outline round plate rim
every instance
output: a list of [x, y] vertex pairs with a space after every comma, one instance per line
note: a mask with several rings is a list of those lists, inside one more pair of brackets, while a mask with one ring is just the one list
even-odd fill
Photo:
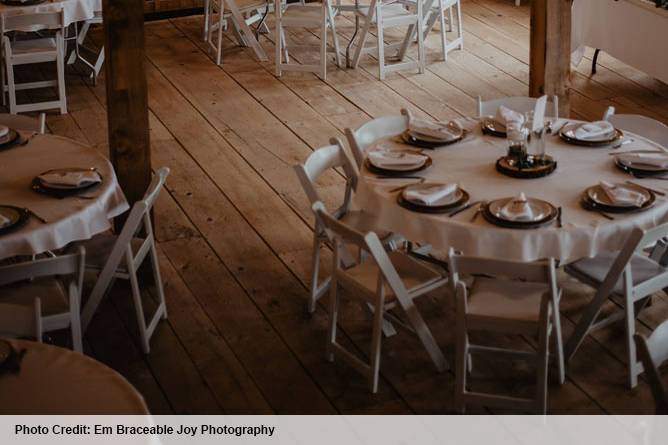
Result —
[[414, 173], [422, 171], [430, 167], [434, 163], [431, 157], [425, 154], [421, 154], [427, 157], [426, 161], [419, 167], [414, 169], [408, 170], [389, 170], [374, 166], [369, 160], [368, 158], [365, 158], [365, 166], [369, 172], [386, 176], [403, 176]]
[[456, 192], [460, 192], [461, 196], [455, 200], [452, 204], [446, 204], [437, 206], [433, 206], [421, 204], [413, 201], [405, 197], [404, 194], [407, 190], [412, 188], [417, 187], [428, 185], [446, 185], [441, 183], [427, 182], [420, 182], [422, 183], [412, 184], [407, 186], [401, 190], [400, 195], [402, 195], [404, 200], [412, 204], [417, 206], [430, 207], [440, 207], [451, 206], [459, 202], [464, 197], [466, 193], [461, 187], [457, 186]]
[[487, 125], [489, 121], [494, 121], [492, 122], [498, 123], [495, 118], [490, 116], [486, 116], [481, 119], [481, 125], [482, 131], [486, 134], [491, 135], [497, 137], [503, 137], [503, 138], [507, 137], [507, 131], [496, 130]]
[[571, 123], [565, 125], [559, 132], [559, 137], [564, 141], [572, 145], [588, 147], [605, 147], [615, 143], [624, 137], [623, 131], [615, 127], [614, 129], [615, 131], [614, 135], [611, 139], [603, 141], [585, 141], [570, 137], [565, 134], [568, 128], [570, 128], [575, 125], [581, 125], [584, 123]]
[[596, 184], [586, 188], [584, 192], [587, 197], [589, 201], [599, 206], [603, 206], [612, 208], [627, 209], [637, 209], [642, 208], [647, 202], [651, 201], [654, 194], [652, 191], [641, 187], [630, 184], [615, 184], [617, 185], [621, 185], [640, 190], [648, 195], [647, 200], [639, 207], [634, 205], [618, 206], [607, 204], [594, 200], [590, 193], [593, 189], [600, 188], [600, 184]]
[[510, 197], [508, 198], [501, 198], [494, 200], [488, 202], [486, 206], [488, 209], [491, 216], [501, 221], [514, 224], [539, 224], [547, 219], [551, 219], [555, 217], [557, 213], [557, 209], [554, 205], [547, 201], [536, 198], [527, 198], [527, 200], [545, 203], [549, 207], [550, 211], [548, 215], [542, 219], [534, 221], [522, 221], [510, 220], [499, 217], [493, 213], [489, 208], [495, 203], [500, 201], [504, 201], [503, 206], [509, 201], [516, 197]]
[[460, 141], [464, 138], [466, 132], [463, 128], [461, 135], [453, 139], [446, 141], [440, 142], [423, 140], [416, 138], [410, 134], [409, 130], [404, 131], [401, 135], [402, 142], [412, 146], [423, 148], [427, 148], [431, 149], [451, 145]]
[[14, 223], [8, 226], [0, 228], [0, 235], [10, 232], [19, 228], [23, 226], [27, 222], [29, 218], [29, 214], [27, 210], [23, 208], [17, 206], [2, 204], [0, 204], [0, 208], [7, 208], [15, 210], [19, 215], [18, 220]]
[[624, 153], [620, 153], [614, 156], [614, 161], [617, 166], [623, 170], [627, 172], [631, 172], [636, 171], [648, 175], [654, 175], [664, 174], [668, 172], [668, 168], [659, 170], [650, 170], [629, 166], [621, 162], [618, 156]]
[[403, 198], [403, 193], [399, 193], [397, 197], [397, 203], [402, 207], [408, 210], [423, 213], [446, 213], [465, 206], [470, 200], [470, 195], [466, 190], [459, 188], [462, 192], [462, 197], [456, 202], [452, 204], [443, 206], [427, 206], [416, 204]]

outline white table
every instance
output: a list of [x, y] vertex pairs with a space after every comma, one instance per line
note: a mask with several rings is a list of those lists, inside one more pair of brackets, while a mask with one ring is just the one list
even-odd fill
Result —
[[[563, 228], [553, 226], [532, 230], [523, 230], [503, 228], [490, 224], [481, 216], [471, 223], [476, 207], [451, 218], [445, 215], [416, 213], [397, 205], [397, 193], [387, 191], [398, 185], [396, 181], [374, 180], [375, 175], [362, 168], [363, 179], [359, 184], [354, 203], [358, 207], [369, 213], [378, 227], [404, 235], [412, 241], [429, 244], [437, 251], [445, 252], [451, 247], [471, 255], [525, 261], [553, 258], [563, 263], [594, 256], [602, 251], [620, 249], [633, 227], [649, 228], [668, 220], [668, 200], [659, 196], [653, 209], [638, 213], [616, 216], [613, 222], [596, 213], [583, 209], [580, 204], [580, 197], [586, 188], [601, 181], [620, 182], [633, 179], [615, 166], [609, 148], [591, 148], [569, 145], [553, 135], [546, 135], [546, 152], [558, 161], [557, 170], [549, 176], [537, 179], [515, 179], [495, 171], [495, 161], [507, 151], [506, 139], [482, 135], [477, 121], [466, 121], [472, 132], [463, 142], [433, 150], [424, 150], [434, 161], [431, 167], [416, 175], [437, 182], [455, 182], [470, 193], [471, 200], [488, 200], [516, 196], [523, 191], [527, 196], [545, 200], [563, 208]], [[627, 135], [636, 141], [620, 148], [619, 152], [637, 149], [658, 149], [656, 145], [635, 135]], [[633, 180], [649, 187], [668, 190], [668, 181], [641, 179]]]
[[652, 3], [645, 0], [574, 0], [572, 18], [571, 45], [574, 63], [578, 64], [582, 58], [584, 46], [597, 48], [659, 80], [668, 83], [668, 58], [665, 44], [668, 40], [668, 10], [656, 8]]
[[57, 11], [62, 7], [64, 12], [65, 27], [73, 23], [90, 19], [94, 17], [96, 11], [102, 11], [102, 0], [48, 0], [40, 4], [28, 6], [11, 6], [0, 3], [0, 15], [6, 16]]
[[[73, 140], [59, 136], [45, 135], [36, 135], [27, 145], [14, 147], [0, 152], [0, 204], [29, 208], [49, 223], [44, 223], [32, 216], [26, 225], [12, 232], [0, 235], [0, 259], [21, 255], [30, 255], [61, 248], [74, 241], [89, 239], [94, 235], [106, 231], [111, 227], [110, 220], [130, 208], [119, 186], [111, 164], [103, 155], [90, 147]], [[102, 184], [82, 194], [94, 199], [84, 199], [73, 196], [60, 199], [37, 193], [31, 189], [31, 183], [34, 177], [47, 170], [68, 167], [97, 168], [103, 179]]]
[[149, 413], [142, 396], [137, 391], [125, 378], [107, 366], [84, 355], [67, 349], [29, 341], [9, 340], [16, 350], [26, 350], [18, 374], [6, 373], [0, 374], [0, 414], [23, 415], [144, 415]]

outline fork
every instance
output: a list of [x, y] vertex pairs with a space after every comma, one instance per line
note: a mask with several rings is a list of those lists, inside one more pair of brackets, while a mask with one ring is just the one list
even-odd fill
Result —
[[37, 219], [41, 222], [45, 224], [49, 223], [48, 222], [48, 220], [42, 217], [29, 208], [24, 208], [26, 209], [24, 210]]

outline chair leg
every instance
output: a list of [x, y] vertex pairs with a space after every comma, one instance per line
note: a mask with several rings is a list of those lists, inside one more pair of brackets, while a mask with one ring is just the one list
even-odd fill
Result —
[[157, 252], [153, 242], [150, 250], [151, 258], [151, 262], [153, 274], [156, 290], [160, 304], [159, 310], [161, 311], [161, 318], [165, 321], [168, 317], [166, 302], [165, 298], [163, 282], [162, 281]]
[[554, 345], [554, 351], [553, 353], [556, 359], [558, 374], [558, 382], [563, 385], [565, 381], [565, 370], [564, 355], [562, 333], [560, 318], [560, 314], [557, 308], [552, 308], [552, 337]]
[[547, 412], [547, 383], [549, 359], [549, 338], [548, 334], [549, 316], [546, 316], [541, 322], [538, 345], [537, 358], [536, 405], [536, 409], [539, 413], [544, 414]]
[[465, 410], [465, 396], [468, 364], [469, 360], [468, 343], [468, 339], [463, 314], [457, 314], [456, 350], [455, 389], [455, 404], [454, 408], [456, 412], [464, 414]]
[[461, 5], [461, 1], [457, 0], [456, 6], [457, 10], [457, 19], [458, 37], [460, 40], [459, 49], [462, 50], [464, 49], [463, 38], [463, 25], [462, 20]]
[[310, 292], [310, 299], [308, 305], [308, 312], [312, 314], [315, 310], [317, 301], [318, 282], [319, 276], [320, 254], [320, 247], [321, 249], [320, 241], [318, 235], [314, 231], [314, 236], [312, 258], [312, 270]]
[[321, 42], [320, 55], [320, 76], [324, 82], [326, 81], [327, 61], [327, 31], [328, 27], [327, 20], [327, 15], [325, 11], [325, 15], [321, 23], [321, 33], [320, 38]]
[[[443, 6], [442, 0], [439, 0], [439, 9], [441, 33], [440, 33], [442, 48], [443, 56], [443, 60], [447, 62], [447, 39], [445, 27], [445, 12]], [[449, 8], [450, 15], [452, 18], [452, 8]], [[449, 26], [452, 27], [452, 19], [451, 17]]]
[[129, 278], [131, 286], [131, 289], [139, 333], [142, 349], [145, 354], [150, 354], [150, 349], [149, 340], [147, 335], [144, 311], [141, 299], [141, 294], [136, 273], [131, 267], [130, 261], [128, 262]]
[[591, 71], [591, 75], [592, 75], [596, 74], [597, 70], [597, 63], [598, 57], [600, 53], [600, 49], [597, 48], [595, 51], [593, 58]]
[[58, 90], [60, 106], [60, 114], [67, 114], [65, 78], [64, 75], [65, 66], [64, 61], [64, 55], [65, 49], [63, 43], [62, 37], [57, 40], [59, 45], [58, 49], [58, 53], [56, 61], [57, 68]]
[[631, 389], [635, 387], [638, 383], [637, 364], [637, 360], [635, 344], [633, 337], [635, 333], [635, 306], [628, 296], [625, 299], [625, 320], [626, 334], [627, 352], [628, 370], [629, 374], [628, 379], [628, 384]]
[[378, 390], [379, 370], [380, 366], [381, 346], [383, 329], [384, 311], [382, 304], [382, 298], [381, 300], [381, 304], [376, 304], [374, 311], [374, 315], [370, 356], [370, 391], [375, 394]]
[[416, 334], [422, 343], [435, 365], [438, 371], [441, 372], [447, 370], [449, 366], [441, 350], [427, 326], [414, 303], [411, 301], [401, 304], [408, 320], [414, 329]]
[[454, 16], [452, 6], [448, 8], [449, 17], [448, 24], [448, 31], [453, 31]]
[[219, 15], [218, 27], [217, 32], [216, 58], [216, 64], [221, 66], [222, 58], [222, 52], [223, 30], [223, 16], [222, 11]]
[[[418, 70], [421, 75], [425, 72], [425, 62], [424, 39], [424, 33], [419, 31], [418, 36]], [[421, 30], [423, 29], [423, 18], [421, 14], [418, 14], [417, 21], [417, 28]]]
[[370, 12], [368, 17], [366, 17], [366, 21], [363, 28], [360, 36], [358, 42], [353, 58], [352, 64], [352, 68], [357, 68], [359, 64], [364, 47], [365, 46], [371, 24], [372, 17]]
[[15, 83], [13, 66], [11, 62], [11, 58], [6, 57], [6, 68], [7, 80], [9, 103], [9, 109], [11, 114], [16, 114], [16, 106], [17, 108], [16, 99], [16, 90]]
[[335, 17], [331, 7], [328, 11], [328, 15], [332, 37], [332, 42], [335, 52], [335, 62], [337, 67], [341, 68], [341, 54], [339, 42], [337, 32], [336, 30]]
[[334, 354], [331, 346], [336, 343], [336, 335], [338, 312], [339, 305], [338, 286], [336, 278], [336, 273], [333, 273], [330, 288], [329, 307], [328, 330], [328, 335], [326, 351], [326, 359], [331, 362], [334, 360]]
[[384, 32], [382, 18], [382, 14], [377, 13], [377, 53], [379, 69], [379, 79], [384, 81], [385, 77], [385, 53]]

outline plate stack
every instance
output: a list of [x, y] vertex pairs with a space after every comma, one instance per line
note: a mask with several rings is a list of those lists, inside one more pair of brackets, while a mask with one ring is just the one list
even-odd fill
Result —
[[423, 148], [434, 148], [452, 144], [461, 140], [464, 136], [466, 131], [457, 123], [453, 121], [447, 123], [443, 122], [431, 122], [419, 119], [411, 119], [409, 123], [409, 128], [402, 134], [402, 138], [405, 143]]
[[622, 132], [607, 121], [599, 121], [588, 123], [574, 123], [565, 125], [559, 132], [561, 139], [570, 144], [575, 145], [591, 147], [605, 147], [618, 142], [622, 140], [624, 136]]
[[482, 213], [486, 220], [495, 225], [508, 228], [523, 229], [532, 229], [542, 227], [550, 224], [556, 220], [559, 215], [558, 209], [548, 202], [533, 198], [527, 198], [523, 193], [516, 197], [499, 199], [490, 202], [482, 208]]
[[469, 194], [456, 184], [421, 183], [405, 187], [398, 197], [398, 202], [400, 206], [412, 211], [424, 213], [448, 213], [464, 206], [469, 202]]
[[640, 151], [636, 152], [621, 153], [615, 156], [615, 162], [618, 167], [627, 172], [635, 176], [651, 176], [664, 175], [668, 173], [668, 153], [661, 151]]
[[582, 204], [585, 209], [603, 212], [618, 213], [629, 213], [646, 210], [654, 205], [656, 197], [652, 191], [637, 185], [626, 183], [610, 183], [602, 181], [600, 184], [592, 186], [586, 189], [583, 195]]
[[63, 168], [46, 171], [34, 178], [32, 187], [35, 191], [62, 198], [62, 197], [71, 196], [96, 186], [102, 182], [102, 177], [96, 169], [72, 168]]
[[410, 151], [401, 151], [380, 149], [374, 150], [368, 152], [365, 162], [367, 170], [373, 173], [385, 176], [402, 176], [421, 171], [432, 165], [432, 160], [429, 156], [425, 155], [420, 152]]

